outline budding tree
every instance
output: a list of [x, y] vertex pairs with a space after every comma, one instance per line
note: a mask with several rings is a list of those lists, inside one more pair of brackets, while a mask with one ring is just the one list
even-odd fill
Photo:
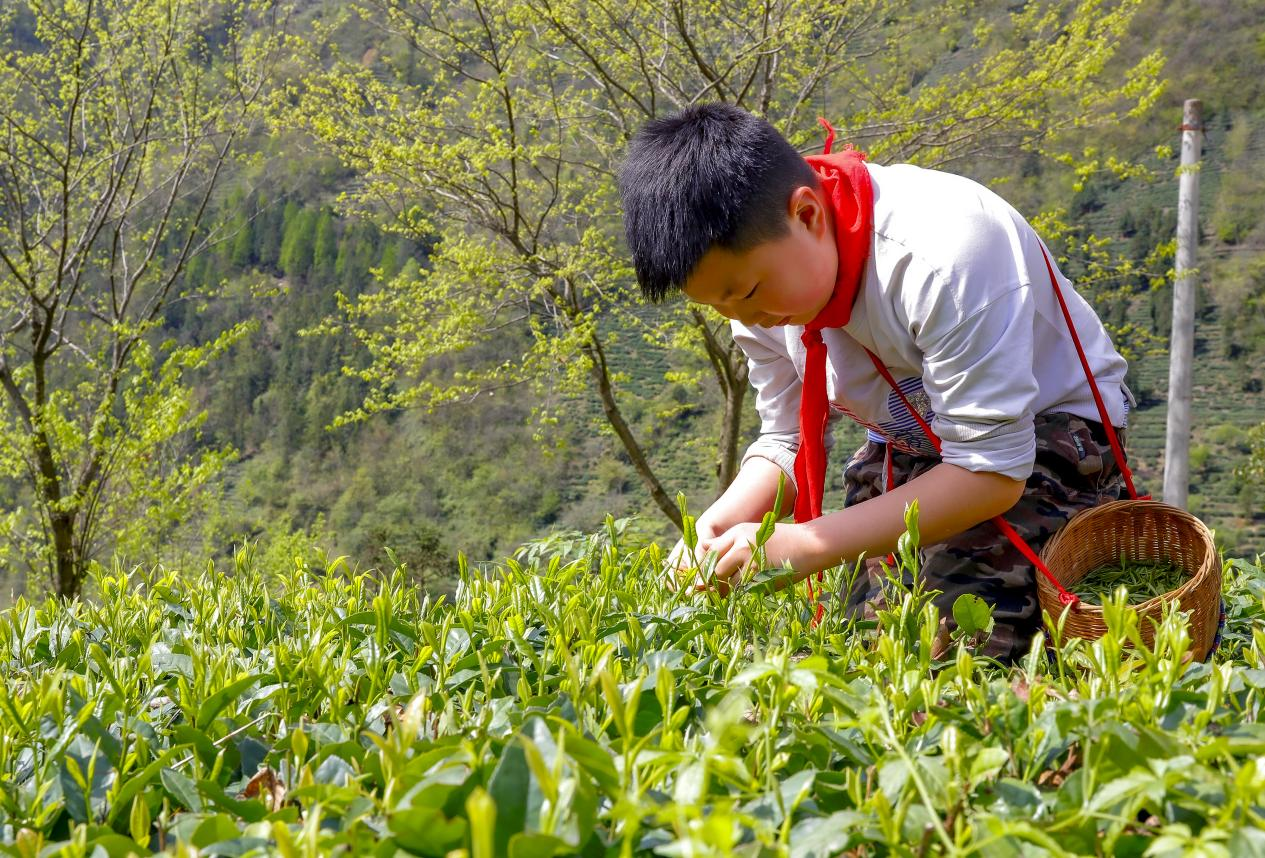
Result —
[[276, 4], [242, 0], [198, 4], [164, 0], [19, 0], [0, 11], [0, 475], [6, 476], [10, 505], [0, 523], [12, 557], [21, 557], [66, 598], [78, 593], [88, 565], [105, 548], [152, 542], [215, 471], [225, 453], [189, 454], [184, 442], [202, 420], [182, 376], [222, 352], [235, 332], [200, 347], [180, 347], [157, 340], [156, 331], [170, 302], [205, 298], [182, 293], [182, 274], [191, 259], [225, 236], [207, 213], [237, 144], [249, 132], [271, 60]]

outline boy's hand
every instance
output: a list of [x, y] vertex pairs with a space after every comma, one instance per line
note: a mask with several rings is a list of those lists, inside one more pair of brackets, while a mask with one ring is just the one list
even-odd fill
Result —
[[[666, 566], [670, 573], [665, 579], [669, 588], [675, 590], [688, 575], [695, 574], [696, 568], [700, 567], [707, 552], [706, 544], [718, 535], [713, 528], [702, 522], [696, 522], [696, 529], [699, 539], [692, 553], [683, 539], [679, 540], [667, 557]], [[695, 587], [702, 583], [701, 573], [697, 573], [701, 576], [696, 578], [694, 582]]]
[[[743, 523], [734, 526], [719, 536], [699, 545], [719, 557], [714, 574], [714, 585], [722, 596], [727, 595], [732, 586], [759, 570], [750, 568], [756, 545], [756, 535], [760, 525], [756, 523]], [[764, 545], [765, 563], [768, 568], [780, 568], [787, 562], [798, 572], [812, 571], [812, 553], [805, 539], [805, 532], [798, 524], [782, 523], [775, 526], [774, 533]]]

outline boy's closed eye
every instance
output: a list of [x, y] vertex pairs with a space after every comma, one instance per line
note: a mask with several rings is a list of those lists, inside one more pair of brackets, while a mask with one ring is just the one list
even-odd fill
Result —
[[757, 282], [746, 295], [743, 296], [742, 300], [747, 300], [751, 298], [755, 293], [759, 287], [759, 282]]

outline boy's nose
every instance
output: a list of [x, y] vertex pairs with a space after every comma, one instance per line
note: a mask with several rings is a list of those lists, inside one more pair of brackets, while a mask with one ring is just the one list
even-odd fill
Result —
[[747, 326], [755, 326], [769, 321], [769, 317], [757, 310], [748, 308], [740, 308], [725, 304], [713, 304], [712, 306], [723, 316], [732, 320], [736, 320]]

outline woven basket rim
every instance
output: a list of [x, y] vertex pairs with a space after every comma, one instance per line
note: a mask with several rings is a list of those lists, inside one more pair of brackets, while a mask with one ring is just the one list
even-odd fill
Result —
[[[1213, 574], [1219, 574], [1218, 554], [1211, 531], [1204, 522], [1186, 510], [1158, 501], [1125, 499], [1106, 503], [1078, 511], [1045, 545], [1039, 556], [1057, 579], [1059, 570], [1049, 567], [1048, 559], [1074, 531], [1073, 524], [1084, 525], [1086, 520], [1126, 511], [1147, 508], [1182, 520], [1185, 524], [1193, 527], [1199, 542], [1206, 547], [1205, 558], [1199, 569], [1192, 571], [1182, 566], [1188, 574], [1186, 580], [1177, 588], [1130, 606], [1140, 615], [1156, 613], [1165, 604], [1192, 593]], [[1088, 618], [1103, 618], [1102, 605], [1088, 605], [1078, 599], [1074, 604], [1064, 606], [1073, 613]], [[1058, 590], [1042, 575], [1037, 575], [1038, 593], [1058, 599]], [[1067, 587], [1067, 583], [1060, 578], [1060, 583]]]

